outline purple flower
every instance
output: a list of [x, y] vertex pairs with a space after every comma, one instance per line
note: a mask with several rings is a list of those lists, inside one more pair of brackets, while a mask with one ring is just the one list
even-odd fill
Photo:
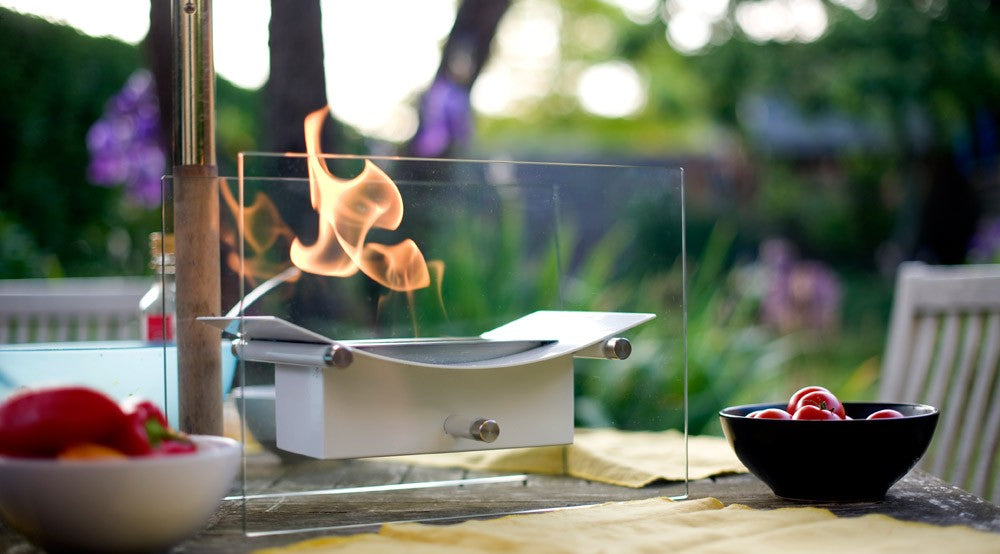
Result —
[[967, 257], [970, 262], [977, 263], [1000, 263], [1000, 215], [982, 223], [974, 236], [972, 237]]
[[821, 331], [833, 331], [839, 322], [841, 291], [837, 278], [829, 268], [820, 262], [797, 259], [793, 248], [788, 242], [780, 240], [770, 240], [761, 245], [761, 258], [769, 277], [761, 308], [761, 316], [765, 324], [782, 332], [805, 329]]
[[420, 110], [420, 125], [412, 141], [413, 152], [423, 157], [434, 157], [442, 155], [452, 146], [466, 141], [471, 131], [471, 106], [468, 90], [446, 77], [441, 76], [437, 78], [422, 99]]
[[89, 130], [86, 139], [90, 157], [90, 163], [87, 170], [88, 179], [94, 184], [102, 186], [124, 185], [127, 195], [139, 204], [150, 207], [158, 205], [161, 200], [161, 179], [166, 169], [166, 155], [160, 142], [159, 107], [151, 74], [145, 70], [138, 70], [130, 76], [124, 87], [106, 103], [104, 114]]

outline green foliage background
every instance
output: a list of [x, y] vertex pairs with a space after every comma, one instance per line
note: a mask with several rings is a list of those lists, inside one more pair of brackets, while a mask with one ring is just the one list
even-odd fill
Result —
[[[553, 74], [553, 90], [506, 117], [476, 117], [475, 138], [466, 157], [491, 157], [499, 153], [517, 159], [651, 163], [684, 166], [687, 200], [689, 352], [692, 432], [714, 432], [714, 411], [728, 402], [780, 400], [801, 385], [820, 382], [855, 400], [872, 397], [891, 299], [893, 268], [900, 259], [923, 257], [933, 262], [961, 263], [967, 240], [977, 221], [1000, 213], [996, 147], [989, 153], [978, 127], [983, 120], [1000, 123], [1000, 7], [988, 0], [878, 1], [876, 16], [865, 20], [836, 2], [824, 1], [830, 23], [824, 36], [812, 43], [756, 42], [740, 31], [734, 14], [743, 0], [730, 2], [727, 14], [714, 25], [712, 43], [701, 52], [685, 56], [668, 46], [663, 16], [642, 24], [629, 20], [620, 9], [599, 0], [559, 0], [561, 62]], [[147, 273], [146, 235], [159, 227], [160, 212], [130, 204], [120, 187], [99, 187], [86, 182], [86, 133], [109, 99], [144, 62], [141, 49], [0, 9], [0, 99], [0, 278], [129, 275]], [[779, 334], [760, 324], [761, 296], [746, 283], [742, 272], [756, 260], [761, 243], [771, 237], [791, 238], [802, 258], [821, 261], [834, 270], [844, 290], [840, 329], [835, 337], [818, 337], [807, 332]], [[611, 374], [582, 363], [578, 388], [581, 425], [677, 426], [661, 417], [663, 405], [677, 406], [676, 381], [638, 357], [627, 371]], [[776, 99], [792, 107], [807, 124], [835, 114], [880, 136], [877, 148], [847, 141], [823, 152], [782, 151], [763, 141], [746, 117], [746, 102], [755, 98]], [[630, 62], [647, 82], [648, 102], [639, 114], [615, 120], [586, 114], [572, 92], [581, 67], [612, 59]], [[233, 174], [236, 153], [261, 144], [261, 95], [217, 80], [217, 147], [221, 174]], [[513, 225], [497, 236], [494, 265], [482, 276], [476, 267], [452, 267], [516, 298], [517, 271], [507, 265], [524, 232]], [[644, 278], [632, 293], [656, 295], [676, 282], [676, 267], [634, 268]], [[593, 49], [584, 23], [607, 26], [611, 40], [605, 47]], [[484, 299], [471, 294], [462, 300], [468, 310], [482, 310]], [[595, 261], [589, 272], [600, 282], [608, 270]], [[447, 284], [450, 295], [463, 296], [460, 284]], [[540, 300], [555, 291], [540, 289]]]
[[[86, 169], [89, 159], [85, 139], [88, 129], [101, 116], [105, 104], [144, 63], [141, 49], [114, 40], [86, 36], [73, 29], [0, 8], [0, 59], [4, 59], [4, 71], [0, 73], [0, 186], [0, 278], [123, 275], [136, 275], [148, 272], [147, 233], [159, 229], [160, 210], [143, 208], [127, 200], [121, 187], [97, 187], [86, 180]], [[253, 147], [257, 142], [258, 93], [240, 89], [220, 79], [217, 85], [218, 148], [221, 172], [231, 171], [236, 152]], [[123, 244], [125, 255], [119, 255], [115, 244]]]

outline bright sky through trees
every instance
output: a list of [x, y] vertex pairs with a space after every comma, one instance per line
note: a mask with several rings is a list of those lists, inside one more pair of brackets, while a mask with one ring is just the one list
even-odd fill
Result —
[[[415, 98], [428, 87], [439, 62], [440, 49], [451, 27], [458, 0], [369, 0], [322, 0], [325, 53], [327, 68], [328, 94], [332, 113], [339, 119], [376, 138], [398, 141], [408, 140], [416, 128]], [[561, 61], [560, 38], [563, 15], [556, 0], [517, 0], [500, 24], [492, 56], [472, 92], [472, 106], [482, 115], [517, 116], [519, 107], [543, 97], [556, 87], [555, 69]], [[268, 78], [268, 0], [213, 0], [215, 68], [219, 75], [239, 86], [252, 89], [260, 87]], [[65, 0], [0, 0], [2, 6], [73, 26], [92, 36], [111, 36], [136, 45], [148, 32], [148, 0], [96, 0], [88, 3]], [[666, 40], [679, 52], [696, 53], [717, 38], [714, 24], [726, 17], [732, 0], [668, 0], [660, 7], [658, 0], [603, 0], [637, 23], [648, 23], [660, 16], [666, 23]], [[823, 35], [827, 25], [827, 15], [821, 0], [746, 0], [735, 7], [735, 21], [750, 38], [757, 41], [812, 41]], [[608, 59], [577, 71], [573, 91], [582, 109], [598, 117], [626, 117], [638, 113], [646, 103], [645, 79], [628, 61]], [[868, 19], [876, 13], [876, 0], [834, 0]], [[591, 21], [593, 36], [599, 39], [600, 21]], [[399, 48], [401, 37], [405, 37], [406, 48]]]

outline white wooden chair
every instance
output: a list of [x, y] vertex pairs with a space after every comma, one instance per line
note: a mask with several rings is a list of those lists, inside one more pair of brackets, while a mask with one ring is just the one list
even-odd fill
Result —
[[941, 413], [934, 440], [921, 463], [923, 469], [995, 503], [1000, 501], [1000, 376], [997, 371], [1000, 352], [1000, 265], [931, 266], [918, 262], [906, 262], [899, 267], [879, 392], [880, 401], [922, 402], [938, 407]]
[[16, 280], [0, 280], [0, 344], [15, 343], [125, 339], [138, 339], [140, 334], [138, 315], [139, 300], [150, 286], [152, 278], [136, 277], [113, 277], [105, 278], [30, 279]]

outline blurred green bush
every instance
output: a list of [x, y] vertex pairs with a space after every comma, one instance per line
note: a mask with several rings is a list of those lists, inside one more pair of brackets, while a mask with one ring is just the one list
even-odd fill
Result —
[[[141, 49], [112, 39], [87, 37], [74, 29], [0, 8], [0, 59], [4, 60], [4, 71], [0, 72], [0, 97], [5, 100], [0, 119], [0, 279], [76, 276], [133, 275], [148, 273], [148, 232], [160, 229], [161, 211], [132, 202], [120, 187], [95, 186], [87, 181], [88, 155], [86, 137], [91, 125], [101, 117], [106, 103], [144, 63]], [[240, 89], [219, 78], [217, 85], [218, 147], [221, 174], [235, 174], [231, 161], [239, 150], [254, 148], [257, 139], [258, 92]]]
[[[843, 159], [842, 182], [833, 188], [806, 177], [794, 167], [771, 163], [761, 175], [757, 197], [744, 207], [730, 193], [701, 190], [716, 209], [689, 218], [686, 329], [671, 318], [635, 330], [635, 354], [625, 364], [579, 361], [577, 385], [578, 424], [590, 426], [613, 425], [630, 429], [682, 427], [686, 421], [691, 433], [718, 432], [715, 412], [728, 404], [781, 400], [803, 384], [822, 383], [850, 400], [871, 396], [891, 297], [890, 284], [871, 271], [872, 255], [899, 217], [877, 200], [885, 163], [859, 155]], [[111, 40], [85, 37], [74, 30], [0, 9], [0, 47], [6, 67], [0, 75], [0, 96], [6, 100], [0, 122], [0, 278], [131, 275], [147, 272], [146, 234], [159, 227], [160, 211], [131, 204], [121, 188], [96, 187], [86, 182], [86, 134], [108, 100], [143, 62], [139, 49]], [[488, 252], [469, 252], [450, 265], [442, 293], [457, 310], [450, 314], [428, 297], [417, 297], [420, 313], [439, 313], [440, 318], [417, 322], [425, 335], [450, 333], [449, 316], [487, 328], [501, 318], [540, 306], [613, 310], [641, 305], [644, 299], [674, 298], [681, 290], [681, 266], [672, 256], [620, 274], [613, 252], [623, 230], [613, 230], [594, 244], [570, 286], [558, 281], [558, 249], [543, 249], [530, 271], [517, 264], [524, 244], [531, 241], [522, 220], [503, 220], [499, 233], [473, 219], [456, 223], [448, 232], [480, 236], [466, 243], [489, 244]], [[822, 335], [806, 329], [778, 330], [762, 321], [763, 287], [753, 266], [759, 263], [756, 249], [771, 236], [794, 236], [808, 259], [819, 259], [834, 266], [841, 290], [838, 327]], [[259, 131], [260, 98], [257, 92], [238, 89], [219, 79], [217, 87], [218, 144], [221, 174], [232, 174], [236, 152], [255, 148]], [[617, 120], [608, 136], [622, 146], [634, 133]], [[520, 145], [526, 140], [559, 143], [540, 136], [524, 137], [524, 121], [515, 130]], [[685, 403], [681, 361], [687, 359], [689, 395]], [[687, 333], [687, 342], [667, 340]], [[573, 245], [572, 230], [562, 240]]]

